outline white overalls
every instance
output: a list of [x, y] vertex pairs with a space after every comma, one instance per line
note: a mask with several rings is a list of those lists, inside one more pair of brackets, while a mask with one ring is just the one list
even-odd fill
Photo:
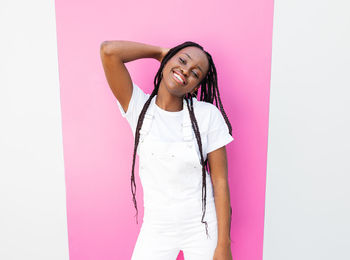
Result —
[[207, 202], [205, 216], [203, 220], [207, 221], [209, 238], [206, 233], [205, 224], [201, 222], [202, 214], [202, 167], [196, 149], [197, 142], [192, 128], [186, 101], [183, 100], [184, 117], [182, 125], [184, 140], [180, 142], [166, 142], [153, 140], [148, 134], [151, 129], [155, 106], [155, 96], [152, 100], [146, 113], [140, 133], [140, 140], [137, 150], [139, 157], [139, 174], [144, 194], [144, 213], [143, 222], [136, 242], [131, 260], [175, 260], [181, 249], [186, 260], [212, 260], [217, 243], [217, 219], [214, 200], [212, 183], [209, 175], [206, 170]]

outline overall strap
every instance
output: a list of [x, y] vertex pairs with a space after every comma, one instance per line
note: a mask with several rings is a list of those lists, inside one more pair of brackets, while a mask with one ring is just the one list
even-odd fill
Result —
[[154, 114], [155, 104], [154, 104], [156, 96], [155, 95], [152, 99], [150, 104], [145, 114], [144, 119], [142, 126], [140, 130], [140, 141], [142, 142], [146, 136], [149, 132], [151, 128], [152, 123], [154, 118]]
[[187, 104], [185, 99], [183, 99], [183, 110], [184, 108], [183, 120], [182, 125], [183, 139], [185, 142], [191, 142], [193, 138], [193, 133], [191, 120], [189, 115], [189, 111], [187, 107]]

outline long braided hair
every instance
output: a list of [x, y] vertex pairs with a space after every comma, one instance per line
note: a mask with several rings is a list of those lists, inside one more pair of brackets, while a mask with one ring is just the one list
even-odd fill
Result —
[[[144, 117], [152, 99], [158, 92], [159, 87], [162, 77], [162, 72], [165, 65], [177, 52], [186, 47], [191, 46], [200, 48], [207, 56], [209, 63], [209, 69], [206, 75], [199, 84], [201, 89], [200, 96], [200, 100], [214, 104], [214, 99], [217, 107], [219, 107], [229, 129], [229, 133], [232, 137], [232, 128], [227, 116], [223, 108], [218, 87], [216, 69], [214, 63], [210, 54], [203, 49], [203, 47], [196, 43], [191, 41], [187, 41], [170, 49], [163, 58], [159, 69], [154, 80], [154, 89], [145, 103], [140, 113], [137, 124], [135, 134], [133, 158], [131, 180], [131, 187], [134, 205], [136, 209], [136, 222], [138, 213], [136, 198], [136, 187], [134, 171], [136, 155], [140, 137], [140, 131], [143, 123]], [[200, 152], [202, 169], [202, 209], [203, 213], [201, 223], [204, 223], [206, 228], [206, 233], [208, 236], [207, 222], [203, 221], [206, 209], [206, 170], [209, 171], [208, 158], [204, 161], [201, 138], [197, 122], [194, 113], [192, 96], [197, 97], [198, 93], [198, 89], [192, 94], [188, 93], [184, 96], [188, 109], [192, 125], [192, 129], [194, 130]], [[231, 223], [232, 209], [230, 205], [230, 225]]]

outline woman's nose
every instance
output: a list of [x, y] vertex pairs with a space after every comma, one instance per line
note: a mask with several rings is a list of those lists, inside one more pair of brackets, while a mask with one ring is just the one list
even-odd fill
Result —
[[188, 70], [184, 69], [181, 69], [181, 71], [184, 76], [188, 76]]

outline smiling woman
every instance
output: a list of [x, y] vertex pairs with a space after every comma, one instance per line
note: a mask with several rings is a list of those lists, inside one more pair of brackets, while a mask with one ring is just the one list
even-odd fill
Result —
[[[227, 177], [227, 163], [225, 145], [233, 141], [231, 125], [223, 109], [217, 84], [216, 69], [210, 54], [195, 42], [186, 42], [170, 49], [129, 41], [112, 41], [101, 44], [101, 58], [108, 83], [115, 97], [122, 116], [128, 120], [135, 139], [131, 179], [131, 187], [137, 218], [136, 188], [134, 170], [136, 155], [139, 154], [140, 164], [139, 173], [144, 193], [144, 218], [131, 260], [149, 259], [164, 260], [175, 259], [181, 249], [188, 260], [210, 260], [214, 258], [231, 259], [230, 236], [231, 210]], [[124, 63], [141, 58], [154, 58], [162, 62], [155, 78], [152, 94], [147, 94], [133, 82], [124, 64]], [[197, 99], [197, 91], [201, 87], [200, 100]]]

